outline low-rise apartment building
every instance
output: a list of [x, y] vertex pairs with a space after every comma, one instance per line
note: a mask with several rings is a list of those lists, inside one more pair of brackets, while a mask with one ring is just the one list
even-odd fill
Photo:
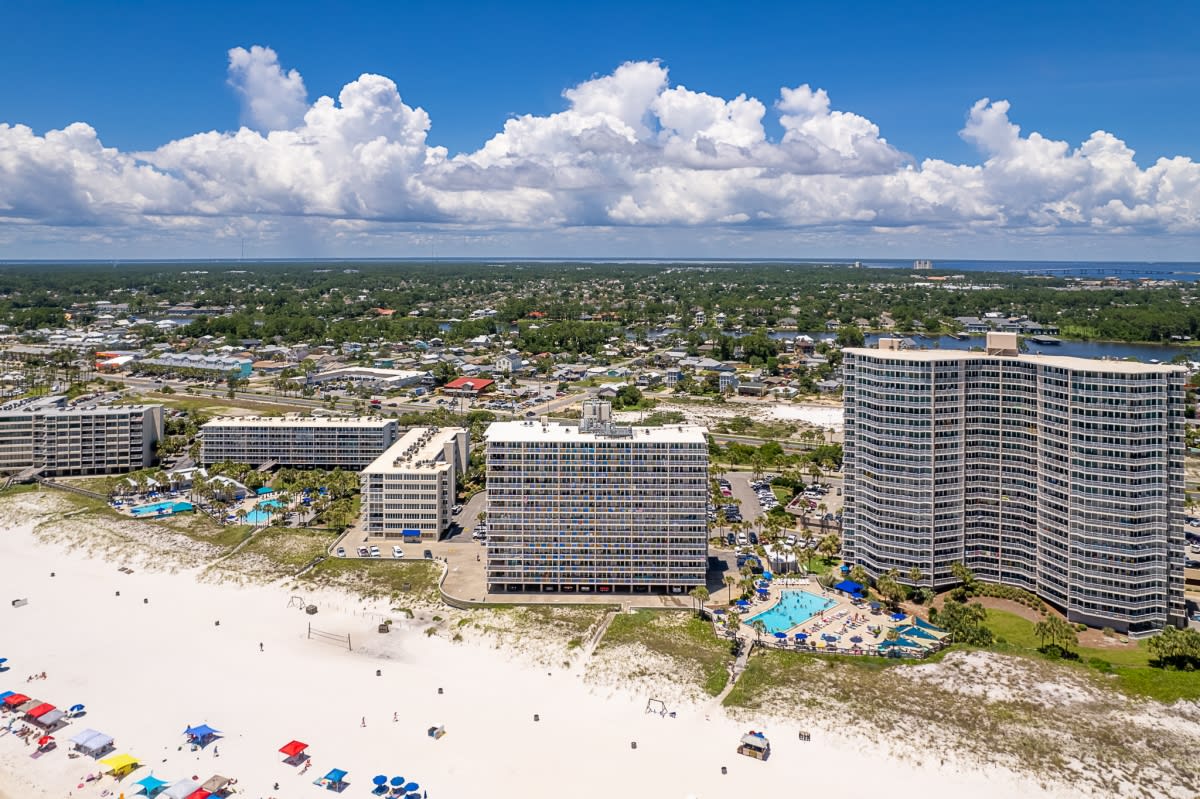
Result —
[[463, 428], [438, 428], [420, 427], [408, 430], [402, 437], [361, 472], [361, 516], [364, 531], [370, 536], [414, 540], [438, 540], [451, 524], [458, 477], [467, 468], [469, 453], [469, 432]]
[[272, 417], [246, 416], [214, 418], [200, 427], [199, 437], [202, 442], [200, 460], [205, 466], [228, 460], [258, 466], [268, 462], [282, 466], [314, 468], [339, 468], [357, 471], [369, 464], [398, 439], [397, 421], [376, 417]]
[[44, 476], [94, 475], [128, 472], [153, 466], [157, 460], [157, 443], [163, 435], [162, 407], [157, 405], [72, 405], [63, 397], [50, 397], [10, 402], [0, 407], [0, 472], [13, 474], [32, 469]]
[[488, 522], [487, 583], [490, 591], [683, 593], [704, 583], [707, 561], [708, 452], [705, 428], [686, 426], [631, 428], [613, 424], [609, 402], [588, 400], [579, 427], [533, 420], [492, 423], [487, 430]]

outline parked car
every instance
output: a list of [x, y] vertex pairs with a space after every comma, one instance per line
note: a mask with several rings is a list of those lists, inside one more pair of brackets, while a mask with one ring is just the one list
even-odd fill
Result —
[[359, 546], [357, 549], [357, 555], [360, 557], [368, 557], [369, 553], [368, 548]]
[[433, 554], [431, 549], [425, 549], [422, 556], [426, 559], [433, 559]]
[[395, 559], [400, 559], [404, 557], [404, 553], [401, 547], [397, 546], [392, 546], [392, 557]]
[[380, 558], [381, 554], [380, 547], [373, 545], [370, 548], [370, 557], [375, 558]]
[[346, 551], [344, 547], [338, 547], [336, 550], [336, 556], [342, 558], [346, 557]]

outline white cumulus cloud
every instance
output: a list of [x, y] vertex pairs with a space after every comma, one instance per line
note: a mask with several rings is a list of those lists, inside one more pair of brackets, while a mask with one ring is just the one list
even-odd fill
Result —
[[237, 47], [228, 50], [228, 81], [240, 98], [242, 105], [242, 123], [250, 127], [264, 131], [289, 129], [303, 117], [307, 108], [307, 92], [301, 75], [294, 69], [284, 72], [273, 49], [256, 45], [248, 49]]
[[[307, 223], [312, 237], [389, 237], [405, 227], [464, 232], [482, 241], [493, 231], [714, 229], [736, 231], [844, 232], [847, 236], [921, 231], [940, 236], [996, 231], [1015, 236], [1200, 234], [1200, 165], [1185, 157], [1165, 157], [1142, 169], [1128, 146], [1112, 133], [1099, 130], [1078, 146], [1020, 130], [1007, 101], [982, 99], [969, 109], [960, 135], [981, 153], [978, 165], [928, 159], [918, 163], [888, 141], [870, 118], [835, 107], [826, 91], [805, 84], [783, 88], [769, 103], [743, 93], [729, 99], [671, 83], [667, 67], [655, 61], [631, 62], [565, 90], [562, 111], [513, 117], [476, 150], [453, 156], [430, 140], [430, 115], [404, 100], [392, 79], [367, 73], [346, 84], [337, 95], [309, 102], [301, 74], [283, 67], [274, 51], [257, 46], [229, 50], [229, 80], [242, 104], [245, 126], [235, 131], [203, 131], [137, 154], [106, 147], [84, 122], [39, 134], [20, 124], [0, 124], [0, 230], [0, 243], [19, 239], [10, 226], [26, 226], [44, 240], [47, 230], [92, 227], [124, 239], [210, 234], [214, 239]], [[768, 114], [784, 131], [778, 138], [767, 134]]]

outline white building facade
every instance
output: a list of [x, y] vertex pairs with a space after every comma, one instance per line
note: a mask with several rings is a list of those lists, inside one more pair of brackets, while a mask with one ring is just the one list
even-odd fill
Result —
[[707, 555], [708, 450], [705, 430], [699, 427], [621, 428], [611, 422], [611, 404], [595, 400], [586, 401], [580, 427], [533, 421], [496, 422], [487, 428], [488, 520], [487, 583], [491, 592], [513, 591], [683, 593], [705, 582]]
[[215, 418], [201, 426], [199, 436], [202, 443], [200, 463], [208, 465], [228, 460], [257, 466], [272, 462], [280, 466], [318, 468], [339, 468], [357, 471], [368, 465], [398, 439], [397, 421], [375, 417], [340, 418], [336, 417], [269, 417], [247, 416]]
[[153, 466], [157, 461], [157, 444], [163, 434], [162, 406], [155, 405], [72, 405], [63, 396], [17, 401], [0, 406], [0, 472], [14, 474], [30, 468], [45, 476], [96, 475], [129, 472]]
[[1184, 622], [1184, 368], [1175, 366], [1018, 354], [1015, 334], [990, 334], [986, 353], [943, 350], [905, 351], [892, 339], [882, 340], [880, 349], [844, 349], [845, 468], [844, 553], [847, 562], [860, 564], [875, 578], [893, 568], [905, 584], [913, 567], [921, 571], [921, 584], [942, 587], [955, 583], [950, 566], [961, 561], [983, 580], [1026, 588], [1064, 612], [1069, 620], [1141, 635]]
[[467, 468], [469, 455], [469, 432], [463, 428], [438, 428], [421, 427], [408, 430], [399, 440], [360, 473], [362, 529], [370, 536], [392, 539], [423, 540], [438, 540], [451, 524], [458, 477]]

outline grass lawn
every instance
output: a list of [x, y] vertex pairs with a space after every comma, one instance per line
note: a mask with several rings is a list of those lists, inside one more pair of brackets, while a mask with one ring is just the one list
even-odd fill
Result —
[[[1082, 664], [1096, 667], [1103, 671], [1110, 671], [1104, 664], [1111, 665], [1111, 672], [1117, 675], [1117, 685], [1127, 693], [1151, 698], [1170, 703], [1179, 699], [1200, 700], [1200, 672], [1177, 672], [1154, 668], [1149, 665], [1150, 657], [1147, 641], [1143, 639], [1134, 646], [1094, 647], [1074, 647]], [[988, 609], [986, 625], [1000, 638], [1004, 639], [1007, 648], [1015, 653], [1042, 657], [1037, 651], [1041, 643], [1034, 633], [1034, 623], [1008, 611]]]
[[613, 619], [598, 649], [629, 644], [642, 646], [651, 651], [685, 663], [695, 664], [700, 670], [704, 691], [715, 696], [723, 690], [728, 678], [726, 666], [732, 662], [729, 642], [717, 637], [710, 623], [703, 621], [691, 612], [667, 612], [640, 610], [632, 614], [620, 613]]

